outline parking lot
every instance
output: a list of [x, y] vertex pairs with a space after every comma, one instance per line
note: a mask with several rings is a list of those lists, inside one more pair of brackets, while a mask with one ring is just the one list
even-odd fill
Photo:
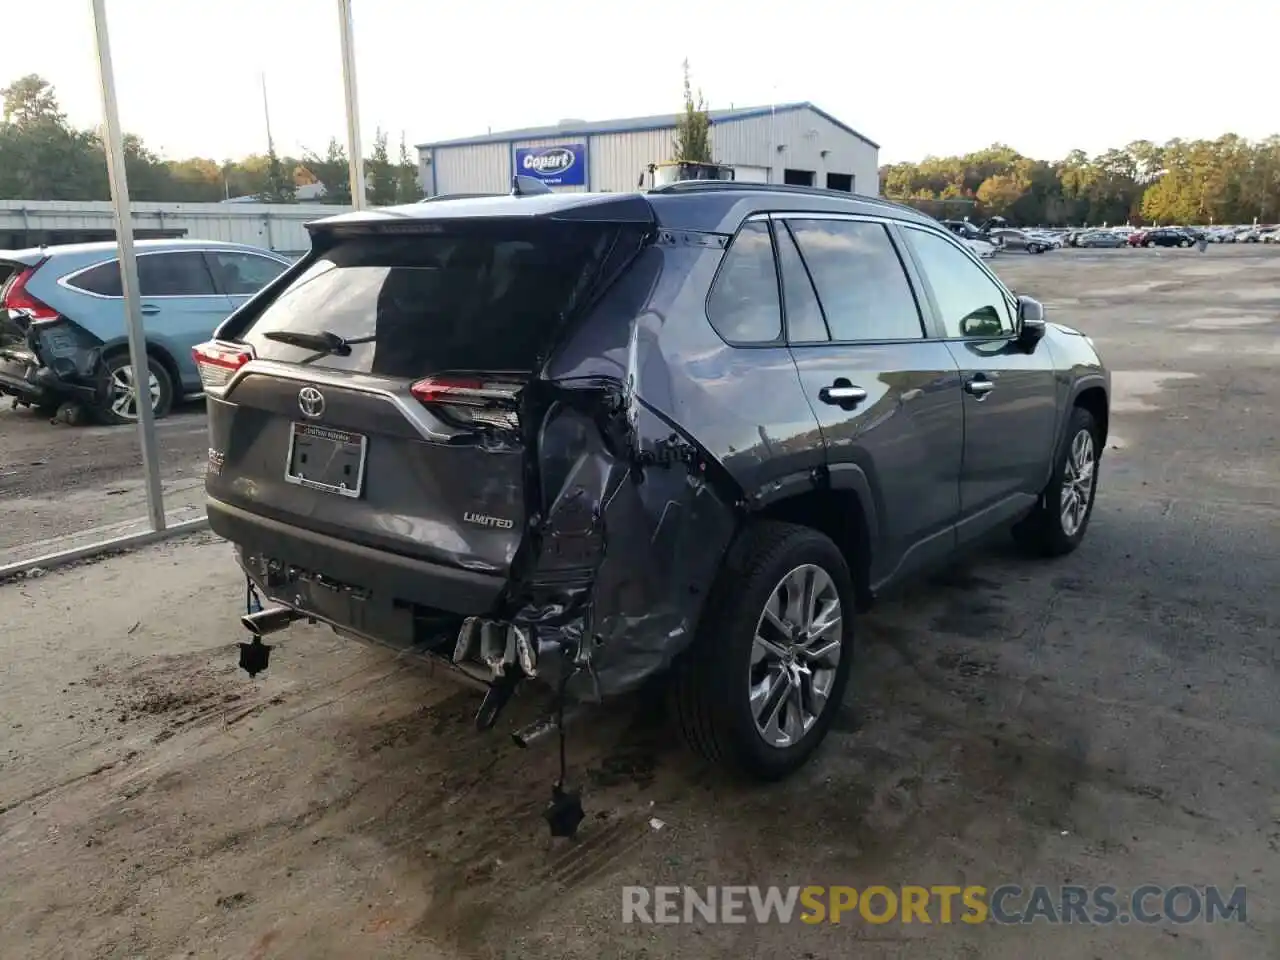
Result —
[[[576, 843], [549, 842], [541, 815], [557, 768], [551, 744], [520, 753], [502, 733], [535, 717], [537, 702], [517, 701], [490, 735], [473, 733], [474, 693], [312, 626], [279, 633], [270, 671], [251, 681], [234, 667], [245, 590], [226, 546], [207, 533], [0, 586], [5, 671], [0, 674], [0, 957], [11, 958], [691, 957], [898, 958], [1257, 958], [1280, 955], [1280, 493], [1280, 249], [1222, 246], [1196, 250], [1068, 250], [996, 259], [994, 267], [1017, 291], [1043, 299], [1049, 317], [1090, 332], [1113, 371], [1113, 418], [1094, 518], [1083, 548], [1063, 561], [1029, 563], [1000, 541], [960, 565], [883, 602], [860, 622], [861, 656], [846, 704], [822, 752], [795, 779], [765, 788], [728, 783], [696, 765], [648, 698], [625, 705], [570, 731], [570, 781], [583, 787], [588, 818]], [[927, 924], [623, 925], [623, 885], [983, 885], [1246, 886], [1245, 922], [1091, 926]], [[142, 515], [135, 438], [130, 429], [52, 427], [30, 413], [0, 411], [0, 551]], [[199, 412], [185, 412], [160, 426], [167, 482], [179, 503], [197, 509], [205, 446]]]

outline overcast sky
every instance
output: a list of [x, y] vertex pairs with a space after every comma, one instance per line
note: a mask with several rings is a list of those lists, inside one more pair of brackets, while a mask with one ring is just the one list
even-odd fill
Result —
[[[1275, 40], [1280, 34], [1280, 0], [851, 0], [684, 0], [675, 3], [565, 0], [541, 4], [478, 0], [353, 0], [362, 128], [367, 142], [379, 125], [413, 143], [577, 118], [606, 119], [675, 111], [680, 105], [680, 62], [687, 56], [712, 108], [808, 99], [882, 145], [881, 162], [971, 151], [1001, 140], [1034, 157], [1054, 159], [1077, 147], [1093, 152], [1139, 138], [1212, 137], [1229, 130], [1255, 139], [1280, 131]], [[273, 133], [280, 152], [318, 149], [345, 131], [336, 0], [107, 0], [123, 124], [166, 156], [228, 158], [262, 150], [266, 145], [259, 74], [266, 73]], [[100, 122], [100, 109], [89, 0], [3, 0], [3, 81], [33, 71], [52, 81], [71, 120], [86, 127]]]

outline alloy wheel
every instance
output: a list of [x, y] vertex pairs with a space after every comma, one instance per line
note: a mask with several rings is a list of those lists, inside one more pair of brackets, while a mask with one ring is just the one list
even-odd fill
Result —
[[1073, 437], [1064, 469], [1060, 502], [1060, 516], [1063, 533], [1068, 537], [1074, 536], [1082, 527], [1090, 505], [1096, 478], [1096, 459], [1092, 432], [1083, 428]]
[[780, 749], [795, 745], [812, 727], [826, 710], [841, 656], [843, 635], [842, 608], [836, 585], [824, 569], [814, 564], [804, 564], [787, 573], [773, 589], [756, 625], [752, 647], [749, 685], [750, 707], [757, 732], [768, 745]]
[[[129, 363], [112, 370], [110, 389], [110, 409], [115, 415], [128, 420], [136, 420], [138, 416], [138, 394], [133, 368]], [[159, 402], [161, 394], [161, 388], [157, 376], [149, 370], [149, 393], [153, 412]]]

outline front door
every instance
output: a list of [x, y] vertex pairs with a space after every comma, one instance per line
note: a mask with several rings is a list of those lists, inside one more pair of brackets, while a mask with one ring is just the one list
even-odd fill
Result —
[[231, 309], [237, 309], [285, 270], [288, 264], [276, 259], [254, 253], [232, 250], [208, 250], [204, 255], [212, 273], [218, 290], [229, 298]]
[[1026, 349], [1017, 340], [1013, 296], [967, 252], [939, 232], [904, 226], [903, 232], [926, 284], [948, 350], [960, 369], [964, 385], [964, 452], [959, 504], [965, 520], [960, 530], [961, 540], [976, 535], [1032, 506], [1046, 483], [1056, 439], [1057, 397], [1053, 360], [1045, 343]]
[[841, 470], [860, 470], [870, 485], [875, 515], [871, 577], [873, 585], [949, 554], [955, 544], [954, 524], [958, 511], [963, 418], [959, 371], [944, 343], [926, 339], [922, 317], [896, 246], [884, 224], [874, 220], [800, 215], [774, 218], [789, 342], [803, 386], [821, 426], [833, 482]]

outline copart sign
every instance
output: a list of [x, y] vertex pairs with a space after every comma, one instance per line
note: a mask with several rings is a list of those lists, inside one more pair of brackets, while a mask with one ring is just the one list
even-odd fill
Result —
[[537, 147], [517, 148], [515, 152], [515, 171], [517, 175], [533, 177], [550, 186], [583, 186], [586, 182], [586, 144], [577, 143]]

